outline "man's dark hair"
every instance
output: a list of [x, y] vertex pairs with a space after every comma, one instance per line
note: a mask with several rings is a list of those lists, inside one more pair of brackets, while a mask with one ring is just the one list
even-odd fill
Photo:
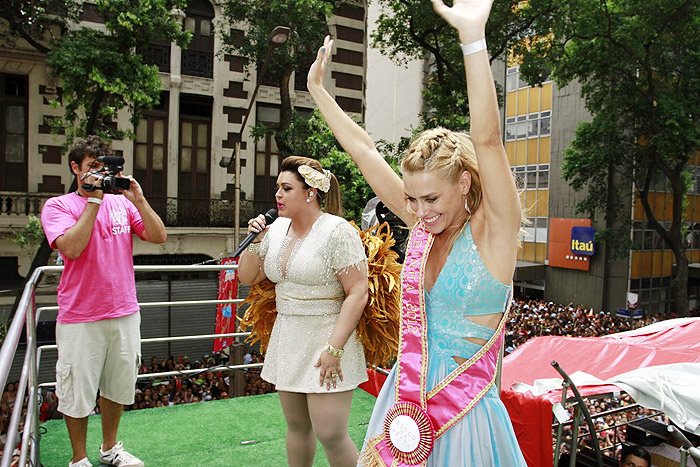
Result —
[[80, 167], [83, 161], [87, 156], [95, 158], [102, 156], [108, 156], [112, 155], [112, 150], [107, 143], [106, 143], [97, 136], [93, 135], [90, 135], [73, 146], [73, 147], [68, 156], [68, 164], [72, 174], [71, 162], [75, 162]]
[[625, 461], [629, 455], [633, 455], [640, 458], [645, 460], [651, 467], [651, 456], [643, 447], [636, 445], [623, 445], [620, 458], [621, 462]]

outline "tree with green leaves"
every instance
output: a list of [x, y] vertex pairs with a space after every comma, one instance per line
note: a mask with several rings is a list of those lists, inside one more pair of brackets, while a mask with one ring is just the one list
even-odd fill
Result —
[[[294, 71], [299, 71], [303, 74], [296, 79], [304, 79], [308, 68], [315, 58], [318, 45], [329, 32], [327, 19], [342, 1], [335, 0], [228, 0], [223, 3], [226, 29], [220, 29], [219, 33], [224, 43], [220, 53], [232, 54], [248, 58], [250, 65], [261, 67], [265, 60], [269, 46], [268, 36], [276, 26], [285, 26], [290, 28], [291, 32], [287, 42], [275, 48], [272, 52], [266, 74], [278, 83], [280, 91], [280, 122], [278, 130], [283, 131], [290, 127], [292, 119], [292, 108], [290, 90], [291, 77]], [[277, 133], [276, 140], [283, 156], [291, 153]], [[242, 36], [234, 29], [228, 29], [232, 23], [244, 25], [245, 32]]]
[[[458, 38], [451, 29], [433, 10], [431, 0], [376, 0], [383, 10], [372, 34], [372, 45], [398, 64], [405, 64], [408, 60], [421, 59], [429, 53], [431, 65], [427, 85], [423, 92], [425, 106], [428, 111], [423, 117], [424, 128], [442, 126], [456, 130], [468, 129], [468, 108], [463, 60]], [[511, 43], [527, 36], [534, 17], [520, 13], [519, 0], [495, 0], [486, 30], [486, 37], [491, 61], [506, 58]]]
[[115, 127], [119, 110], [127, 108], [131, 116], [131, 125], [137, 126], [143, 108], [151, 108], [158, 103], [162, 86], [157, 67], [145, 64], [139, 51], [147, 47], [155, 40], [173, 42], [184, 47], [192, 37], [171, 14], [171, 9], [185, 8], [186, 0], [96, 0], [95, 5], [97, 13], [104, 21], [105, 30], [89, 28], [73, 28], [58, 39], [48, 54], [48, 62], [54, 75], [61, 79], [63, 87], [62, 99], [65, 111], [64, 117], [69, 137], [95, 134], [107, 139], [122, 139], [126, 136], [131, 136], [131, 130], [123, 130]]
[[8, 27], [4, 42], [12, 44], [21, 38], [46, 57], [52, 75], [60, 79], [63, 90], [60, 103], [65, 110], [63, 126], [66, 130], [68, 146], [73, 138], [94, 134], [110, 139], [121, 139], [130, 134], [130, 130], [116, 128], [117, 112], [126, 107], [131, 115], [131, 124], [137, 125], [142, 108], [150, 108], [158, 102], [161, 88], [157, 67], [144, 64], [139, 51], [155, 40], [174, 42], [184, 47], [191, 36], [172, 15], [172, 11], [186, 7], [186, 0], [96, 0], [93, 6], [96, 12], [104, 21], [104, 28], [90, 28], [77, 26], [84, 8], [84, 2], [73, 0], [0, 0], [0, 17], [6, 21]]
[[[542, 38], [519, 46], [523, 56], [522, 73], [529, 82], [537, 82], [550, 73], [560, 87], [577, 80], [592, 120], [579, 125], [570, 148], [565, 151], [564, 176], [575, 190], [585, 192], [585, 197], [577, 208], [592, 217], [602, 212], [609, 227], [599, 233], [599, 239], [614, 243], [619, 256], [629, 254], [630, 221], [629, 206], [631, 196], [640, 202], [648, 220], [647, 224], [674, 254], [675, 266], [671, 286], [672, 311], [685, 316], [688, 312], [688, 263], [684, 221], [687, 193], [692, 184], [688, 161], [697, 154], [700, 147], [700, 37], [700, 0], [612, 0], [605, 2], [590, 0], [560, 0], [551, 14], [534, 16], [533, 37]], [[665, 223], [655, 212], [651, 193], [661, 190], [672, 198], [672, 220]], [[531, 0], [523, 9], [537, 11], [549, 0]]]

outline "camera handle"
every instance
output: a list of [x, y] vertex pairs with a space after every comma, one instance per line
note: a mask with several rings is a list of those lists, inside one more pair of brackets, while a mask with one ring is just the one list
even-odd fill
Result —
[[84, 191], [89, 192], [93, 192], [97, 190], [99, 190], [104, 191], [102, 187], [98, 187], [93, 184], [84, 183], [81, 187]]
[[[98, 170], [92, 170], [84, 174], [80, 179], [80, 182], [86, 178], [90, 175], [96, 176], [103, 179], [101, 172], [104, 172], [105, 168]], [[103, 191], [102, 187], [97, 187], [96, 185], [88, 183], [84, 183], [81, 187], [84, 191], [89, 192], [93, 192], [98, 189]]]

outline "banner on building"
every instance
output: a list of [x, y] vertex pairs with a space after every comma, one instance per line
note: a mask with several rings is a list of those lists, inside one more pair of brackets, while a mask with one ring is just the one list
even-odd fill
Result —
[[[216, 316], [215, 331], [216, 334], [223, 334], [236, 332], [237, 325], [236, 310], [236, 304], [218, 304]], [[219, 277], [218, 300], [223, 300], [236, 299], [238, 287], [237, 278], [237, 269], [220, 270]], [[214, 340], [213, 352], [218, 352], [234, 343], [234, 337], [223, 337]], [[230, 264], [237, 265], [237, 260], [233, 258], [224, 258], [221, 262], [222, 265]]]
[[595, 230], [591, 225], [591, 219], [550, 218], [549, 227], [548, 260], [548, 266], [586, 271], [590, 271], [590, 262], [595, 250], [593, 238]]

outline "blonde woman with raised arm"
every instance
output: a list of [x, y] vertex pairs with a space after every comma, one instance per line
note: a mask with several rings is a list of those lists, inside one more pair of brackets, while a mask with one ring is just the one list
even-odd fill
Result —
[[511, 297], [522, 208], [501, 138], [497, 99], [484, 37], [492, 0], [454, 0], [452, 8], [437, 0], [433, 2], [435, 11], [457, 30], [464, 54], [472, 136], [440, 128], [425, 131], [411, 145], [401, 162], [402, 179], [396, 175], [378, 152], [368, 134], [345, 115], [322, 85], [325, 68], [331, 56], [332, 42], [326, 38], [309, 73], [308, 86], [314, 100], [341, 145], [348, 152], [383, 202], [412, 229], [402, 273], [402, 311], [400, 355], [376, 402], [360, 458], [361, 465], [494, 466], [526, 466], [506, 410], [494, 385], [506, 314]]

